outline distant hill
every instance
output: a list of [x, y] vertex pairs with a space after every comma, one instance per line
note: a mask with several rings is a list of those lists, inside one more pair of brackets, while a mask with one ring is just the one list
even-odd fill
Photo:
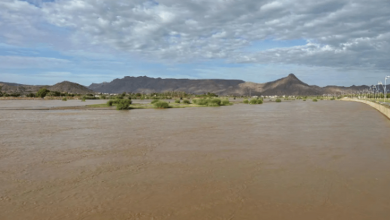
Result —
[[26, 85], [11, 83], [0, 83], [0, 92], [3, 92], [11, 94], [14, 93], [25, 94], [32, 93], [36, 93], [40, 88], [45, 87], [49, 87], [47, 86], [40, 86], [30, 85]]
[[2, 83], [3, 85], [16, 86], [23, 86], [23, 84], [14, 83], [4, 82], [0, 82], [0, 86]]
[[0, 91], [3, 92], [10, 93], [8, 94], [14, 93], [25, 94], [32, 93], [36, 93], [39, 89], [44, 88], [46, 88], [51, 91], [66, 92], [70, 93], [79, 94], [94, 93], [94, 91], [89, 89], [86, 87], [79, 84], [67, 81], [63, 81], [65, 82], [58, 83], [52, 86], [44, 85], [27, 85], [12, 83], [6, 83], [0, 82]]
[[322, 95], [323, 91], [321, 87], [315, 86], [311, 86], [305, 83], [300, 80], [293, 74], [289, 74], [287, 77], [283, 78], [270, 82], [261, 84], [255, 83], [247, 83], [240, 85], [247, 95], [249, 91], [253, 95], [311, 95]]
[[67, 81], [63, 81], [63, 82], [55, 84], [55, 85], [46, 88], [51, 91], [53, 91], [66, 92], [76, 94], [82, 94], [91, 93], [95, 93], [94, 91], [82, 85], [75, 83]]
[[116, 79], [111, 82], [97, 83], [91, 84], [88, 88], [97, 92], [108, 93], [120, 93], [124, 92], [141, 93], [162, 92], [169, 91], [181, 91], [192, 94], [203, 94], [209, 92], [215, 93], [219, 95], [314, 95], [331, 94], [360, 91], [368, 88], [368, 86], [360, 86], [344, 87], [334, 86], [322, 87], [310, 85], [307, 84], [298, 79], [294, 74], [289, 74], [288, 76], [268, 83], [259, 83], [245, 82], [241, 80], [205, 79], [207, 80], [177, 79], [172, 79], [150, 78], [145, 76], [141, 77], [131, 77], [127, 76], [121, 79]]

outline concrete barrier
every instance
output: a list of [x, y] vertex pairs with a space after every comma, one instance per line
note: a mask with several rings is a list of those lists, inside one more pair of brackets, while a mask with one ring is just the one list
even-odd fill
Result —
[[377, 103], [372, 102], [370, 101], [355, 99], [348, 98], [344, 98], [340, 100], [347, 101], [352, 101], [364, 103], [374, 108], [383, 114], [389, 119], [390, 119], [390, 108]]

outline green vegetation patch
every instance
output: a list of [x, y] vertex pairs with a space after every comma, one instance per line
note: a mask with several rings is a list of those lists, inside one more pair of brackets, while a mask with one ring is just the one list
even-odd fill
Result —
[[153, 102], [154, 107], [159, 109], [163, 109], [170, 108], [169, 103], [168, 103], [164, 101], [158, 101], [154, 103]]
[[127, 99], [121, 99], [117, 101], [116, 105], [116, 109], [119, 110], [124, 110], [129, 109], [130, 104], [132, 103], [131, 100]]
[[263, 104], [263, 100], [261, 99], [251, 99], [249, 102], [249, 104]]
[[41, 88], [37, 93], [37, 96], [43, 98], [47, 95], [50, 91], [45, 88]]
[[159, 99], [153, 99], [151, 102], [151, 104], [154, 104], [160, 101]]
[[226, 99], [214, 98], [202, 98], [200, 99], [194, 99], [193, 102], [194, 103], [201, 106], [214, 107], [230, 105], [233, 103], [228, 102], [230, 101]]
[[281, 99], [278, 98], [274, 101], [277, 102], [281, 102]]
[[112, 107], [111, 106], [115, 105], [117, 110], [122, 110], [129, 109], [129, 107], [132, 103], [133, 102], [129, 99], [113, 99], [115, 100], [111, 100], [107, 101], [106, 106]]
[[225, 100], [222, 100], [222, 104], [223, 106], [232, 105], [232, 103], [229, 103], [231, 102], [227, 99], [223, 99]]

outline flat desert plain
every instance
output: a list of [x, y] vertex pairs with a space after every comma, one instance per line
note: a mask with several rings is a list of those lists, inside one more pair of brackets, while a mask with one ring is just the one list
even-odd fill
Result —
[[390, 121], [374, 109], [362, 103], [334, 101], [305, 102], [299, 101], [253, 105], [238, 104], [231, 106], [211, 108], [193, 108], [158, 110], [153, 109], [124, 111], [108, 110], [7, 110], [4, 102], [0, 101], [0, 163], [0, 220], [32, 220], [57, 219], [68, 220], [132, 219], [163, 220], [274, 219], [297, 219], [301, 220], [326, 219], [390, 219]]

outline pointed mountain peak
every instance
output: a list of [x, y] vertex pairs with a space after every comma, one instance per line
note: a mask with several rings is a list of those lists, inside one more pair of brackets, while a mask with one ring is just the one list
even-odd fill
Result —
[[288, 76], [288, 78], [290, 78], [299, 79], [292, 73], [290, 73]]

